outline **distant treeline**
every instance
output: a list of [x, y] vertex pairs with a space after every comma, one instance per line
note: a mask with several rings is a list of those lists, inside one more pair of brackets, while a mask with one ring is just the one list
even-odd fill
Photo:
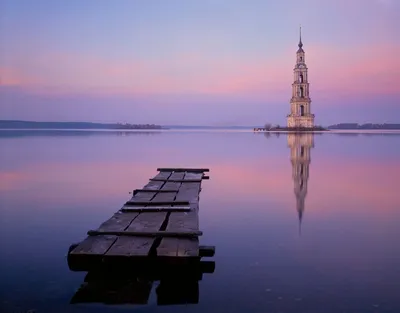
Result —
[[110, 131], [104, 130], [76, 129], [72, 130], [72, 129], [67, 130], [65, 129], [37, 129], [33, 130], [27, 129], [0, 129], [0, 139], [8, 138], [29, 137], [65, 137], [78, 136], [82, 137], [95, 136], [150, 136], [157, 135], [161, 133], [160, 131], [151, 131], [147, 130], [131, 131], [122, 130], [118, 131]]
[[80, 122], [41, 122], [29, 121], [7, 120], [0, 120], [0, 129], [162, 129], [162, 126], [151, 124], [132, 124], [110, 123], [102, 123]]
[[332, 125], [327, 128], [332, 129], [364, 129], [362, 130], [368, 129], [372, 129], [370, 130], [377, 129], [396, 130], [400, 130], [400, 124], [390, 124], [386, 123], [382, 124], [366, 123], [367, 124], [347, 123], [342, 123], [338, 124]]

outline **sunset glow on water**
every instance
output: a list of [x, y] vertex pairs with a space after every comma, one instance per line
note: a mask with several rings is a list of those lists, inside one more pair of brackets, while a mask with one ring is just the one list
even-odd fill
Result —
[[[164, 132], [148, 135], [138, 133], [122, 136], [116, 132], [76, 132], [60, 134], [49, 131], [44, 135], [21, 136], [24, 132], [14, 131], [5, 135], [3, 130], [0, 140], [2, 151], [0, 161], [1, 235], [7, 239], [0, 242], [2, 253], [0, 258], [2, 279], [0, 291], [3, 308], [13, 313], [16, 309], [35, 309], [39, 312], [79, 312], [83, 311], [110, 312], [116, 308], [103, 305], [70, 305], [69, 301], [83, 281], [84, 273], [69, 272], [65, 257], [70, 244], [81, 241], [89, 229], [95, 228], [117, 211], [129, 197], [129, 192], [146, 184], [160, 166], [210, 167], [210, 180], [204, 181], [200, 199], [200, 228], [203, 232], [200, 244], [216, 246], [215, 273], [205, 275], [199, 285], [199, 303], [195, 305], [164, 307], [156, 307], [154, 290], [147, 305], [135, 309], [148, 312], [164, 311], [216, 312], [227, 309], [232, 312], [280, 310], [284, 312], [300, 312], [309, 310], [371, 312], [379, 305], [380, 312], [397, 312], [400, 308], [398, 296], [400, 273], [399, 269], [400, 251], [397, 243], [400, 200], [395, 181], [400, 174], [400, 135], [365, 135], [309, 134], [295, 140], [285, 135], [267, 137], [260, 133], [244, 132]], [[305, 158], [296, 158], [295, 152], [311, 139], [314, 146], [305, 150]], [[294, 174], [301, 163], [308, 168], [308, 178]], [[298, 207], [296, 193], [304, 199], [304, 207]], [[302, 177], [306, 191], [298, 189]]]

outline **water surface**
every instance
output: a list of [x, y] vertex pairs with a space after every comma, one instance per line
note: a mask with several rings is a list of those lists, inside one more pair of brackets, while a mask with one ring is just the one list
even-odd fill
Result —
[[[118, 311], [167, 312], [400, 312], [400, 195], [398, 185], [400, 174], [400, 134], [321, 134], [298, 136], [284, 134], [267, 136], [250, 132], [208, 132], [34, 131], [0, 131], [0, 304], [1, 312], [24, 312], [31, 309], [41, 312], [113, 312]], [[70, 244], [84, 239], [87, 230], [95, 228], [119, 209], [129, 197], [129, 191], [143, 186], [156, 172], [156, 167], [209, 167], [211, 180], [203, 182], [200, 203], [200, 227], [203, 232], [201, 244], [216, 246], [216, 268], [214, 274], [205, 274], [199, 284], [199, 303], [179, 306], [157, 306], [157, 296], [153, 289], [147, 306], [109, 306], [101, 304], [68, 304], [83, 281], [85, 273], [69, 272], [65, 257]]]

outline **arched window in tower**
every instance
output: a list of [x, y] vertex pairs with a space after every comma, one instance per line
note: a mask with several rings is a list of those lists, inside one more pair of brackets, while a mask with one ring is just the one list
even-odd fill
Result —
[[303, 157], [304, 155], [304, 149], [305, 151], [304, 146], [301, 146], [300, 152], [300, 156]]
[[300, 62], [304, 61], [303, 60], [303, 57], [301, 55], [300, 57]]
[[303, 74], [300, 74], [299, 78], [299, 82], [302, 83], [303, 83]]
[[303, 98], [304, 96], [304, 91], [303, 87], [300, 87], [300, 97]]
[[300, 175], [303, 175], [303, 163], [300, 168]]
[[304, 116], [304, 105], [301, 105], [300, 108], [300, 115], [303, 116]]

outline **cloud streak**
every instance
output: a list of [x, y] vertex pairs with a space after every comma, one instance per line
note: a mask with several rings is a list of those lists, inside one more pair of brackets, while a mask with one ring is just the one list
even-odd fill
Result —
[[[129, 95], [146, 94], [208, 94], [213, 95], [236, 94], [263, 94], [276, 95], [286, 92], [289, 97], [295, 55], [295, 51], [283, 51], [282, 56], [269, 58], [242, 58], [232, 55], [220, 59], [212, 55], [190, 54], [178, 54], [173, 57], [162, 59], [131, 59], [119, 60], [102, 58], [90, 55], [59, 53], [49, 53], [27, 60], [14, 60], [15, 67], [0, 67], [2, 85], [18, 86], [44, 93], [84, 93], [97, 95], [108, 94], [125, 94]], [[305, 46], [311, 86], [311, 94], [318, 92], [327, 92], [331, 94], [360, 95], [399, 94], [400, 64], [397, 59], [400, 54], [400, 45], [391, 44], [372, 46], [362, 46], [352, 49], [344, 49], [336, 46], [312, 45]]]

